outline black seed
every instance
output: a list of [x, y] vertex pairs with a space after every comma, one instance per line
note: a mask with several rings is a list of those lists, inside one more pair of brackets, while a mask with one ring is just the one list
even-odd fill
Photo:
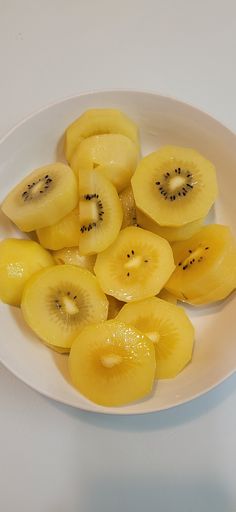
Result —
[[192, 262], [195, 262], [195, 259], [193, 257]]
[[160, 181], [158, 181], [157, 180], [156, 185], [160, 185]]
[[145, 263], [149, 262], [147, 261], [149, 260], [144, 260]]
[[180, 262], [179, 261], [178, 266], [181, 266], [182, 264], [182, 262]]
[[131, 251], [132, 255], [134, 255], [134, 251], [133, 250]]
[[47, 176], [46, 174], [45, 179], [49, 178], [48, 174]]
[[187, 193], [183, 192], [183, 195], [186, 196], [186, 194]]
[[190, 248], [188, 252], [191, 254], [192, 252], [192, 250]]
[[181, 171], [181, 168], [178, 168], [178, 171]]
[[179, 170], [175, 169], [175, 173], [179, 172], [177, 171]]
[[77, 295], [76, 295], [73, 297], [74, 301], [77, 297]]
[[183, 270], [185, 270], [188, 266], [189, 265], [185, 265], [184, 267], [183, 265]]
[[45, 191], [41, 190], [40, 189], [40, 193], [43, 193]]
[[69, 292], [68, 290], [67, 295], [70, 296], [70, 291]]
[[130, 254], [127, 254], [127, 257], [130, 258]]
[[131, 274], [128, 272], [127, 275], [128, 276]]
[[193, 186], [192, 185], [188, 183], [187, 185], [189, 188], [193, 188]]
[[205, 250], [208, 250], [209, 248], [210, 247], [205, 247]]

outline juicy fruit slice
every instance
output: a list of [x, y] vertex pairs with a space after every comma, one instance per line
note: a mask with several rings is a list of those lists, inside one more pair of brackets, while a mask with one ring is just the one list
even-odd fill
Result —
[[139, 135], [137, 126], [122, 112], [116, 109], [109, 109], [91, 109], [86, 111], [67, 128], [65, 135], [65, 154], [68, 162], [71, 162], [72, 156], [77, 146], [85, 139], [95, 135], [110, 134], [123, 134], [136, 144], [139, 148]]
[[102, 135], [97, 135], [84, 139], [79, 145], [74, 152], [71, 161], [71, 166], [78, 177], [80, 169], [92, 170], [96, 169], [97, 172], [101, 172], [111, 181], [118, 191], [118, 192], [127, 187], [136, 168], [138, 157], [138, 150], [136, 144], [126, 136], [118, 134], [106, 134]]
[[156, 356], [156, 378], [163, 379], [174, 378], [190, 361], [192, 356], [194, 337], [194, 330], [191, 323], [183, 309], [160, 299], [153, 297], [142, 301], [126, 304], [119, 313], [116, 320], [132, 325], [147, 336], [154, 344]]
[[94, 254], [102, 251], [112, 244], [119, 232], [121, 227], [123, 215], [119, 197], [115, 188], [110, 181], [106, 179], [103, 175], [94, 171], [88, 171], [80, 170], [80, 199], [79, 203], [80, 219], [80, 241], [79, 243], [81, 255]]
[[176, 305], [177, 303], [177, 298], [172, 294], [166, 290], [164, 289], [162, 289], [158, 295], [158, 298], [166, 301], [172, 304]]
[[37, 230], [36, 233], [39, 240], [42, 246], [48, 249], [53, 250], [57, 250], [67, 248], [65, 247], [78, 246], [79, 244], [80, 227], [79, 214], [79, 207], [77, 207], [55, 224], [54, 225], [45, 227]]
[[191, 304], [204, 304], [209, 296], [211, 302], [219, 299], [218, 291], [220, 290], [220, 299], [224, 298], [234, 289], [236, 281], [236, 249], [235, 240], [228, 226], [214, 224], [212, 225], [204, 226], [199, 232], [187, 241], [177, 242], [172, 246], [176, 265], [176, 269], [165, 286], [167, 290], [174, 294], [178, 298]]
[[156, 222], [145, 214], [141, 210], [137, 209], [137, 222], [139, 226], [150, 231], [159, 235], [171, 242], [175, 241], [184, 240], [189, 238], [199, 231], [203, 224], [204, 219], [199, 219], [189, 223], [183, 225], [178, 227], [165, 226], [161, 226]]
[[65, 248], [54, 252], [53, 255], [54, 259], [57, 264], [67, 264], [76, 265], [79, 267], [87, 269], [93, 272], [94, 267], [96, 259], [96, 255], [91, 255], [83, 256], [80, 254], [79, 247], [72, 247], [68, 248]]
[[78, 192], [77, 181], [71, 168], [61, 163], [54, 163], [35, 170], [20, 182], [7, 196], [3, 202], [2, 206], [2, 210], [17, 226], [21, 230], [27, 232], [51, 225], [55, 224], [72, 210], [76, 205], [78, 201]]
[[217, 186], [215, 169], [212, 163], [207, 160], [196, 151], [192, 149], [173, 146], [165, 146], [159, 150], [145, 157], [139, 164], [131, 181], [137, 207], [145, 213], [161, 226], [181, 226], [205, 217], [210, 209], [216, 198], [217, 194]]
[[70, 348], [74, 337], [88, 324], [106, 320], [108, 311], [108, 302], [105, 295], [101, 290], [95, 277], [87, 270], [71, 265], [57, 265], [43, 270], [34, 275], [27, 283], [24, 290], [21, 306], [24, 319], [34, 332], [44, 341], [56, 347]]
[[123, 307], [124, 303], [125, 302], [120, 301], [114, 297], [108, 295], [107, 298], [109, 303], [108, 314], [108, 319], [112, 319], [116, 317], [122, 307]]
[[44, 267], [52, 266], [54, 263], [52, 256], [36, 242], [30, 240], [12, 239], [6, 239], [0, 242], [0, 299], [5, 303], [15, 306], [19, 306], [21, 301], [23, 290], [26, 283], [30, 277]]
[[119, 406], [142, 398], [151, 392], [154, 380], [156, 363], [153, 343], [146, 337], [134, 328], [114, 321], [107, 321], [101, 324], [86, 327], [73, 342], [69, 357], [69, 371], [73, 385], [84, 395], [95, 403], [106, 406]]
[[137, 225], [136, 208], [136, 207], [133, 193], [131, 185], [124, 190], [120, 193], [119, 197], [122, 205], [123, 212], [123, 216], [122, 229], [129, 226], [136, 225]]
[[127, 302], [149, 297], [158, 293], [162, 289], [169, 278], [175, 267], [173, 257], [172, 250], [168, 242], [159, 236], [136, 227], [127, 227], [120, 232], [115, 242], [107, 249], [98, 255], [94, 269], [95, 273], [104, 292], [115, 297], [120, 300]]

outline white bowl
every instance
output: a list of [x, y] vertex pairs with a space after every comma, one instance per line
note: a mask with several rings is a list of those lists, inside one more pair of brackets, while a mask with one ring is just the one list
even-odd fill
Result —
[[[225, 223], [234, 227], [236, 216], [236, 202], [232, 193], [236, 185], [236, 136], [218, 122], [208, 115], [191, 106], [170, 98], [146, 92], [124, 91], [105, 91], [79, 95], [49, 106], [41, 110], [18, 125], [0, 141], [0, 170], [1, 182], [0, 201], [20, 179], [34, 168], [59, 159], [64, 161], [62, 140], [65, 127], [85, 110], [92, 107], [113, 107], [121, 109], [131, 117], [140, 127], [143, 155], [165, 144], [173, 144], [193, 147], [198, 150], [216, 165], [220, 196], [210, 217], [211, 222]], [[86, 410], [114, 414], [136, 414], [162, 410], [183, 403], [208, 391], [233, 373], [236, 367], [235, 321], [236, 301], [235, 294], [222, 303], [209, 307], [195, 309], [188, 307], [188, 312], [196, 330], [196, 341], [192, 363], [175, 379], [158, 382], [152, 395], [140, 402], [119, 408], [107, 408], [98, 406], [87, 400], [71, 386], [67, 369], [67, 356], [56, 354], [41, 343], [25, 325], [19, 309], [0, 304], [1, 335], [0, 359], [3, 364], [23, 381], [36, 390], [49, 397], [64, 403]], [[1, 238], [8, 236], [22, 236], [1, 214], [0, 223]]]

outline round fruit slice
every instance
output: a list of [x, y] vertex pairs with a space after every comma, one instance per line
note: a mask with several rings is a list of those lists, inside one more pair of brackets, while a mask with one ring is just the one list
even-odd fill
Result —
[[20, 182], [6, 197], [2, 205], [2, 210], [17, 226], [21, 230], [27, 232], [54, 224], [70, 212], [76, 205], [78, 201], [78, 190], [76, 178], [71, 168], [61, 163], [54, 163], [35, 170]]
[[175, 241], [184, 240], [189, 238], [199, 231], [203, 224], [204, 219], [199, 219], [189, 223], [183, 225], [178, 227], [165, 226], [161, 226], [158, 224], [144, 213], [141, 210], [137, 209], [137, 222], [139, 226], [143, 228], [159, 235], [171, 242]]
[[54, 263], [52, 256], [35, 241], [16, 239], [6, 239], [0, 242], [0, 299], [5, 303], [15, 306], [19, 306], [21, 301], [23, 290], [26, 283], [30, 277], [44, 267], [52, 266]]
[[129, 226], [136, 225], [137, 225], [136, 208], [136, 207], [133, 193], [131, 185], [124, 190], [120, 193], [119, 197], [122, 205], [123, 212], [123, 216], [122, 229]]
[[79, 212], [79, 207], [77, 207], [55, 224], [54, 225], [45, 227], [37, 230], [36, 233], [39, 240], [42, 246], [48, 249], [53, 250], [57, 250], [62, 249], [73, 246], [78, 246], [79, 242], [80, 229]]
[[134, 328], [114, 321], [107, 321], [101, 324], [86, 327], [73, 342], [69, 357], [69, 371], [73, 385], [84, 395], [95, 403], [106, 406], [119, 406], [142, 398], [151, 392], [154, 380], [156, 363], [153, 343], [146, 337]]
[[128, 227], [120, 232], [115, 242], [106, 250], [97, 256], [94, 271], [104, 292], [115, 297], [120, 300], [127, 302], [149, 297], [158, 294], [165, 284], [173, 271], [175, 267], [173, 257], [172, 250], [168, 242], [157, 235], [137, 227]]
[[212, 163], [207, 160], [196, 151], [192, 149], [173, 146], [166, 146], [149, 155], [142, 160], [138, 166], [132, 179], [132, 186], [137, 207], [149, 216], [161, 226], [181, 226], [205, 217], [210, 209], [216, 198], [217, 194], [217, 185], [215, 169]]
[[54, 251], [53, 255], [54, 259], [57, 264], [68, 264], [75, 265], [79, 267], [87, 269], [93, 272], [94, 267], [96, 259], [96, 255], [91, 255], [83, 256], [80, 254], [79, 247], [69, 247], [71, 248], [66, 248], [56, 251]]
[[27, 323], [40, 338], [48, 343], [57, 347], [69, 348], [73, 340], [85, 325], [105, 320], [108, 312], [108, 302], [104, 294], [100, 288], [96, 278], [87, 270], [71, 265], [57, 265], [43, 270], [34, 275], [27, 283], [24, 290], [21, 306], [23, 315]]
[[102, 251], [112, 244], [119, 232], [121, 227], [123, 215], [122, 209], [118, 194], [115, 188], [110, 181], [101, 174], [94, 171], [88, 171], [80, 170], [80, 199], [79, 203], [80, 221], [80, 238], [79, 245], [81, 255], [94, 254]]
[[194, 329], [183, 309], [160, 299], [153, 297], [142, 301], [126, 304], [119, 313], [116, 320], [132, 325], [147, 336], [154, 344], [156, 356], [156, 378], [163, 379], [174, 378], [190, 361], [192, 356], [194, 337]]
[[85, 139], [94, 135], [109, 134], [123, 134], [136, 144], [139, 148], [139, 135], [137, 126], [122, 112], [116, 109], [109, 109], [91, 109], [86, 111], [67, 128], [65, 135], [65, 154], [68, 161], [70, 162], [73, 154], [77, 146]]
[[97, 135], [84, 139], [79, 145], [74, 152], [71, 161], [71, 166], [78, 177], [80, 168], [81, 169], [91, 170], [96, 169], [97, 172], [101, 172], [111, 181], [118, 191], [118, 192], [127, 187], [136, 168], [138, 157], [138, 150], [136, 144], [126, 136], [118, 134], [106, 134], [102, 135]]
[[[178, 298], [191, 304], [204, 304], [207, 297], [211, 297], [211, 301], [218, 300], [217, 289], [221, 290], [221, 298], [225, 297], [234, 289], [236, 281], [236, 256], [235, 241], [230, 229], [226, 226], [213, 224], [213, 225], [204, 226], [199, 232], [187, 241], [177, 242], [172, 246], [176, 265], [176, 269], [165, 286], [166, 289], [172, 293]], [[222, 295], [225, 285], [225, 296]], [[230, 279], [231, 281], [231, 291], [230, 288]]]

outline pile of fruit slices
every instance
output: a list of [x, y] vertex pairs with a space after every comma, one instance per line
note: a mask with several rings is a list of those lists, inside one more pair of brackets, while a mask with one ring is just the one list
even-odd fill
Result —
[[43, 342], [56, 351], [69, 354], [68, 363], [72, 383], [86, 397], [101, 405], [110, 406], [122, 405], [144, 397], [151, 392], [155, 379], [173, 378], [191, 361], [194, 341], [194, 329], [183, 308], [176, 305], [177, 299], [194, 305], [208, 304], [226, 297], [236, 288], [236, 244], [229, 227], [221, 225], [202, 225], [217, 196], [217, 180], [214, 166], [194, 149], [166, 146], [141, 159], [138, 127], [122, 112], [112, 109], [93, 109], [86, 112], [67, 128], [65, 136], [65, 154], [69, 165], [54, 163], [36, 170], [24, 178], [8, 195], [3, 202], [2, 210], [23, 233], [35, 232], [39, 243], [29, 239], [6, 239], [0, 242], [0, 298], [5, 303], [21, 307], [24, 319]]

